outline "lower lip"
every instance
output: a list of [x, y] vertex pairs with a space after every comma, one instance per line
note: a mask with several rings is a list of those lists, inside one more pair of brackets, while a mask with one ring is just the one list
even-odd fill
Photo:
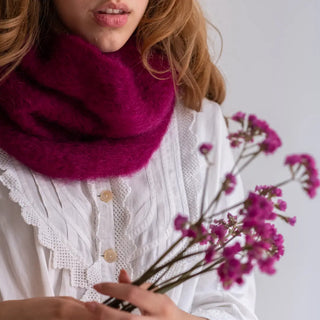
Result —
[[107, 27], [117, 28], [122, 27], [127, 23], [129, 14], [104, 14], [96, 12], [94, 15], [96, 21], [100, 26]]

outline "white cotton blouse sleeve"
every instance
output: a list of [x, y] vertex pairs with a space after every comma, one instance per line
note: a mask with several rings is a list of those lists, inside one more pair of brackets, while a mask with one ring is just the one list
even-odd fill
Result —
[[[245, 284], [241, 286], [235, 285], [230, 290], [224, 290], [218, 279], [217, 273], [214, 271], [201, 275], [197, 284], [192, 305], [192, 314], [214, 320], [235, 320], [241, 319], [252, 320], [257, 318], [254, 312], [256, 291], [255, 293], [255, 283], [253, 274], [245, 278]], [[218, 191], [224, 178], [226, 173], [230, 172], [234, 164], [232, 151], [229, 145], [229, 140], [226, 138], [228, 134], [224, 118], [219, 106], [215, 106], [219, 110], [206, 110], [198, 115], [198, 123], [202, 128], [197, 128], [198, 138], [213, 143], [213, 151], [210, 159], [214, 164], [209, 173], [208, 193], [206, 199], [207, 206]], [[237, 177], [237, 185], [232, 194], [222, 197], [216, 210], [218, 212], [243, 200], [244, 196], [241, 178]], [[236, 215], [236, 212], [230, 212]], [[205, 107], [210, 108], [208, 105]]]
[[[154, 154], [146, 167], [129, 177], [67, 182], [60, 179], [52, 179], [32, 171], [0, 149], [0, 269], [2, 275], [0, 285], [0, 301], [45, 296], [70, 296], [85, 301], [103, 301], [105, 297], [97, 293], [92, 287], [97, 282], [116, 282], [120, 269], [126, 269], [132, 279], [136, 278], [169, 247], [178, 236], [173, 227], [173, 220], [177, 213], [182, 213], [194, 221], [198, 218], [205, 167], [205, 163], [197, 150], [201, 142], [211, 142], [215, 145], [212, 154], [215, 165], [211, 168], [209, 190], [210, 195], [215, 193], [224, 175], [233, 165], [232, 155], [226, 139], [227, 132], [220, 108], [216, 103], [204, 100], [203, 109], [199, 114], [177, 103], [169, 128], [159, 148]], [[253, 277], [248, 277], [245, 286], [237, 286], [226, 292], [219, 284], [216, 273], [212, 272], [191, 279], [168, 292], [168, 296], [182, 309], [192, 314], [212, 320], [254, 320], [255, 287]], [[242, 189], [240, 185], [231, 197], [223, 199], [222, 207], [243, 199]], [[167, 273], [166, 279], [188, 267], [190, 260], [178, 264]]]

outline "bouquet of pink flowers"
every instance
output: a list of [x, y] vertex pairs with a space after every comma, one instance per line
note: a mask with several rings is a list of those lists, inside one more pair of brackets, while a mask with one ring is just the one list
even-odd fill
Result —
[[[261, 154], [273, 154], [281, 145], [281, 140], [277, 134], [266, 122], [259, 119], [254, 115], [247, 116], [243, 112], [238, 112], [230, 118], [226, 118], [227, 124], [231, 121], [235, 122], [239, 130], [228, 135], [231, 147], [240, 149], [239, 154], [232, 169], [225, 177], [220, 189], [206, 208], [204, 204], [208, 179], [209, 168], [214, 164], [210, 162], [210, 153], [213, 147], [211, 144], [203, 143], [198, 150], [206, 158], [207, 168], [202, 197], [201, 210], [198, 221], [192, 223], [182, 214], [178, 214], [174, 222], [175, 229], [182, 234], [175, 243], [148, 268], [146, 272], [132, 283], [139, 286], [148, 281], [153, 275], [158, 275], [157, 280], [150, 284], [148, 289], [160, 293], [164, 293], [195, 276], [214, 270], [218, 273], [220, 281], [225, 289], [229, 289], [235, 283], [240, 284], [244, 283], [244, 275], [251, 273], [254, 267], [258, 267], [260, 271], [269, 274], [275, 273], [274, 265], [284, 253], [283, 237], [271, 222], [278, 218], [293, 226], [297, 219], [284, 214], [287, 206], [282, 197], [281, 187], [293, 181], [297, 181], [310, 198], [314, 197], [320, 184], [314, 158], [307, 154], [297, 154], [286, 156], [285, 165], [289, 170], [289, 176], [287, 180], [271, 186], [256, 186], [254, 191], [250, 191], [247, 197], [242, 201], [217, 212], [217, 205], [223, 194], [227, 195], [232, 193], [237, 183], [237, 176], [256, 158]], [[164, 281], [165, 274], [177, 263], [191, 257], [196, 257], [195, 263], [187, 270]], [[135, 309], [135, 305], [110, 297], [104, 304], [130, 312]], [[183, 249], [171, 259], [166, 259], [169, 253], [173, 251], [181, 241], [188, 241]], [[236, 210], [237, 214], [231, 215], [230, 210]], [[201, 250], [191, 250], [197, 246], [200, 246]]]

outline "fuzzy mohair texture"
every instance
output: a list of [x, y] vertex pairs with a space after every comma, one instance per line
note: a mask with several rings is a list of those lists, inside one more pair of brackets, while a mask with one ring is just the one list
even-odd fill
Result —
[[[167, 71], [161, 80], [155, 78], [143, 67], [134, 36], [117, 52], [103, 53], [95, 46], [76, 35], [62, 34], [53, 34], [41, 46], [35, 47], [25, 56], [21, 64], [0, 86], [0, 148], [33, 170], [50, 177], [71, 180], [81, 180], [130, 175], [146, 165], [154, 152], [159, 146], [171, 119], [175, 103], [175, 92], [172, 78]], [[161, 55], [155, 52], [151, 58], [151, 65], [158, 70], [166, 70], [168, 63]]]

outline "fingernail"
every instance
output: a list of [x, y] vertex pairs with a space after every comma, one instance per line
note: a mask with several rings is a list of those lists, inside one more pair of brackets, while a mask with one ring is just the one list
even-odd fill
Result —
[[86, 302], [85, 305], [88, 310], [93, 313], [97, 310], [98, 304], [99, 303], [93, 302]]

